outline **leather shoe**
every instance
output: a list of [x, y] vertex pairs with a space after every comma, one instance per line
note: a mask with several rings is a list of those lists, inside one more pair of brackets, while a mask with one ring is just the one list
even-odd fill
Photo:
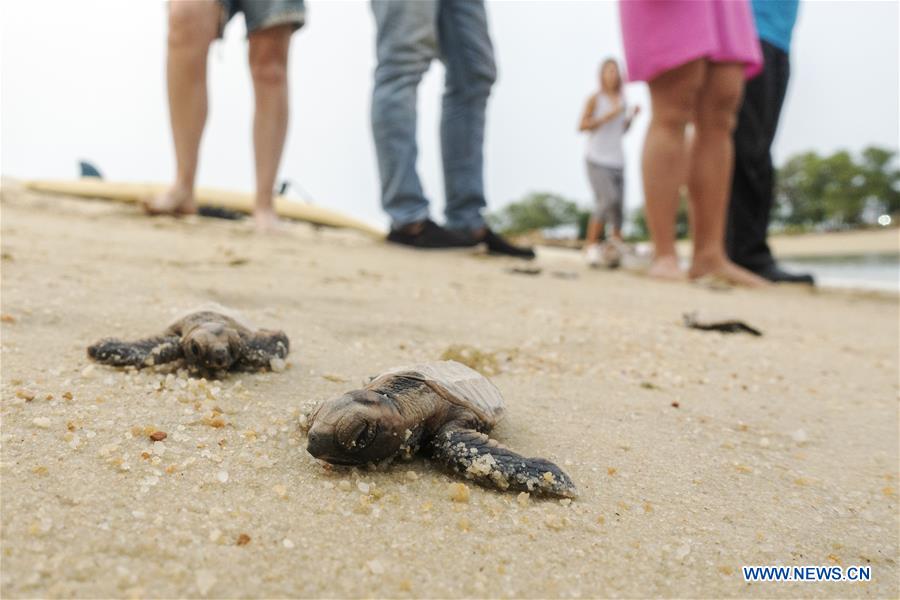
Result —
[[777, 264], [773, 263], [766, 267], [753, 271], [758, 275], [774, 283], [785, 283], [802, 284], [814, 286], [815, 282], [814, 277], [808, 273], [792, 273], [782, 270]]

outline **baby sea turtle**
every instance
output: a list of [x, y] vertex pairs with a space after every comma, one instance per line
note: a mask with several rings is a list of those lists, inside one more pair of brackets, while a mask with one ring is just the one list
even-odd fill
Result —
[[498, 389], [486, 378], [472, 369], [455, 361], [441, 361], [394, 369], [377, 377], [362, 389], [352, 391], [319, 405], [309, 418], [308, 452], [317, 458], [338, 465], [359, 465], [381, 462], [399, 455], [410, 456], [422, 448], [451, 470], [486, 486], [574, 498], [576, 489], [569, 476], [553, 463], [541, 458], [526, 458], [502, 446], [486, 435], [500, 420], [504, 411], [504, 401]]
[[159, 335], [133, 341], [105, 338], [87, 348], [88, 356], [99, 363], [116, 366], [146, 367], [184, 359], [188, 366], [212, 371], [221, 370], [253, 370], [271, 367], [274, 360], [284, 359], [289, 353], [289, 339], [283, 331], [255, 330], [241, 320], [240, 316], [216, 304], [190, 312], [178, 319]]
[[754, 336], [763, 336], [762, 332], [742, 321], [734, 320], [709, 321], [705, 322], [700, 321], [696, 312], [682, 314], [685, 326], [689, 328], [706, 331], [717, 331], [723, 333], [747, 333]]

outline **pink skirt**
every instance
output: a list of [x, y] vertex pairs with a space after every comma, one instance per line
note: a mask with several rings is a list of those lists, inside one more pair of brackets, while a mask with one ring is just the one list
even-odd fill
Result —
[[663, 73], [698, 59], [705, 58], [713, 62], [729, 62], [745, 64], [745, 75], [748, 79], [761, 71], [763, 60], [750, 6], [748, 0], [620, 0], [619, 7], [625, 53], [629, 79], [633, 81], [649, 81]]

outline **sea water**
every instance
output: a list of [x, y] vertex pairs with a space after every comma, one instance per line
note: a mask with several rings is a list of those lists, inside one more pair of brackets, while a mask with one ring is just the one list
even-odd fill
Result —
[[793, 257], [780, 260], [780, 266], [791, 272], [809, 272], [816, 278], [817, 284], [823, 287], [834, 287], [886, 291], [900, 294], [900, 253], [871, 253], [867, 254], [805, 257]]

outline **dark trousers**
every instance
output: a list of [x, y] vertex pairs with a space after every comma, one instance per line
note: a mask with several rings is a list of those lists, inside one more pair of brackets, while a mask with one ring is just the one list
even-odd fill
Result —
[[774, 197], [774, 172], [771, 150], [789, 78], [790, 67], [787, 53], [773, 45], [761, 40], [765, 68], [759, 75], [747, 83], [734, 137], [735, 147], [735, 163], [726, 236], [727, 255], [736, 263], [755, 272], [761, 270], [775, 263], [766, 239]]

